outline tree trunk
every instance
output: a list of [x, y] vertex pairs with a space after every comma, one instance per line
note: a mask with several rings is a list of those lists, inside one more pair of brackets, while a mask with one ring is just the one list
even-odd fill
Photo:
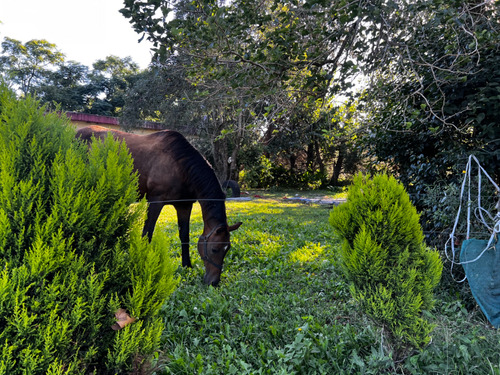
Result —
[[212, 154], [214, 162], [213, 167], [217, 176], [221, 183], [227, 179], [228, 171], [228, 166], [227, 159], [228, 161], [227, 142], [225, 139], [214, 141], [215, 137], [213, 137], [211, 141], [212, 149]]
[[291, 154], [289, 158], [290, 166], [290, 174], [294, 174], [294, 172], [296, 168], [296, 156], [295, 154]]
[[330, 180], [329, 185], [334, 186], [338, 186], [338, 182], [340, 174], [342, 170], [345, 157], [345, 151], [344, 147], [340, 147], [339, 149], [339, 153], [333, 169], [333, 174]]
[[[273, 133], [276, 128], [275, 124], [271, 122], [264, 135], [262, 138], [262, 144], [267, 146], [271, 141], [273, 137]], [[266, 158], [270, 158], [270, 154], [268, 150], [267, 152], [267, 148], [265, 148], [264, 155]]]
[[222, 178], [222, 182], [227, 179], [227, 178], [229, 174], [229, 169], [228, 158], [229, 160], [228, 154], [227, 139], [222, 139], [224, 140], [219, 141], [223, 146], [220, 155], [220, 162]]
[[325, 167], [323, 159], [321, 154], [321, 150], [319, 142], [316, 141], [315, 144], [316, 158], [316, 162], [318, 166], [321, 173], [324, 174], [325, 172]]
[[238, 165], [237, 158], [240, 148], [242, 142], [243, 134], [243, 128], [242, 111], [240, 111], [238, 115], [238, 129], [234, 138], [234, 145], [229, 166], [229, 170], [228, 179], [238, 181]]
[[310, 142], [307, 147], [306, 153], [307, 157], [306, 164], [307, 170], [313, 169], [312, 168], [314, 164], [314, 156], [315, 152], [314, 151], [315, 147], [314, 146], [314, 142]]

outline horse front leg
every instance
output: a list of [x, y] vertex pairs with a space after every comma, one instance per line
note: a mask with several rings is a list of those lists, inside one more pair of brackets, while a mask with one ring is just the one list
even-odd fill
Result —
[[163, 203], [149, 203], [148, 205], [146, 221], [145, 222], [142, 235], [144, 236], [147, 235], [150, 242], [151, 241], [157, 220], [159, 216], [164, 205]]
[[182, 267], [192, 267], [190, 258], [189, 245], [189, 235], [190, 219], [192, 208], [193, 203], [187, 203], [189, 204], [175, 205], [174, 206], [177, 212], [179, 235], [181, 243], [182, 255]]

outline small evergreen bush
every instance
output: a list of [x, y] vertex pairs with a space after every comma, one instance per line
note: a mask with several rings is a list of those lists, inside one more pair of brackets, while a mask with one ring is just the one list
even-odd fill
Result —
[[[129, 373], [144, 368], [159, 345], [163, 324], [158, 315], [160, 307], [175, 287], [174, 264], [165, 250], [164, 239], [157, 237], [151, 245], [141, 237], [141, 223], [145, 210], [145, 201], [135, 206], [137, 177], [133, 173], [132, 161], [125, 147], [110, 138], [90, 150], [74, 140], [74, 130], [67, 121], [54, 113], [46, 113], [34, 99], [17, 100], [6, 87], [0, 85], [0, 374], [114, 374]], [[116, 321], [115, 313], [123, 309], [136, 321], [116, 331], [111, 328]]]
[[404, 355], [412, 348], [420, 348], [429, 342], [429, 335], [433, 328], [422, 316], [423, 310], [430, 310], [433, 305], [433, 290], [440, 280], [442, 269], [442, 265], [438, 252], [430, 249], [424, 244], [424, 237], [419, 222], [419, 217], [403, 186], [392, 177], [385, 175], [376, 175], [371, 179], [360, 174], [355, 177], [352, 185], [349, 189], [346, 203], [334, 208], [330, 215], [330, 223], [344, 239], [342, 250], [341, 261], [346, 275], [351, 284], [351, 293], [366, 313], [388, 331], [389, 342], [393, 347], [395, 358]]

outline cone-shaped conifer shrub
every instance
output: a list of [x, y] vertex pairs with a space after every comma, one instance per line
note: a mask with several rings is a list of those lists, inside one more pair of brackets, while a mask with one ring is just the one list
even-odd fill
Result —
[[174, 265], [160, 235], [150, 244], [140, 236], [145, 202], [135, 205], [137, 177], [132, 173], [132, 161], [125, 148], [110, 138], [90, 151], [74, 139], [75, 132], [66, 119], [47, 112], [34, 99], [17, 100], [4, 86], [0, 85], [0, 374], [116, 374], [127, 373], [144, 366], [158, 347], [163, 324], [158, 315], [160, 307], [175, 287]]
[[422, 315], [423, 310], [430, 310], [433, 305], [433, 290], [440, 280], [442, 269], [442, 263], [437, 252], [426, 247], [417, 212], [403, 186], [392, 177], [385, 175], [377, 175], [372, 178], [360, 175], [356, 176], [348, 191], [347, 202], [334, 208], [330, 215], [330, 223], [344, 239], [341, 256], [341, 261], [346, 275], [351, 284], [351, 293], [369, 317], [382, 326], [387, 333], [396, 357], [403, 355], [411, 348], [420, 348], [429, 342], [429, 335], [433, 327]]

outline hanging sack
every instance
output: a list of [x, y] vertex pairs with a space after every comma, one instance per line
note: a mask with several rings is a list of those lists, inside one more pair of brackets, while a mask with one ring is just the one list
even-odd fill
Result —
[[[461, 282], [468, 280], [471, 291], [476, 301], [487, 318], [493, 326], [500, 327], [500, 243], [498, 236], [500, 229], [500, 200], [495, 208], [499, 211], [496, 216], [492, 216], [486, 209], [482, 207], [481, 194], [482, 174], [484, 174], [494, 187], [497, 195], [500, 191], [498, 186], [481, 166], [477, 158], [470, 155], [461, 189], [460, 204], [453, 229], [445, 248], [445, 253], [448, 254], [446, 247], [450, 246], [453, 254], [451, 259], [452, 269], [454, 264], [460, 264], [464, 269], [466, 277]], [[477, 218], [489, 234], [489, 240], [470, 238], [471, 232], [471, 214], [472, 210], [471, 199], [471, 173], [473, 160], [477, 165], [478, 169], [477, 206], [474, 210]], [[468, 181], [467, 222], [466, 240], [462, 242], [459, 262], [455, 262], [456, 257], [455, 244], [456, 240], [455, 235], [462, 208], [462, 202], [466, 188], [466, 183]]]
[[500, 327], [500, 240], [488, 247], [488, 241], [484, 240], [470, 239], [463, 241], [460, 254], [460, 261], [465, 271], [468, 282], [474, 297], [483, 312], [492, 325], [496, 327]]

